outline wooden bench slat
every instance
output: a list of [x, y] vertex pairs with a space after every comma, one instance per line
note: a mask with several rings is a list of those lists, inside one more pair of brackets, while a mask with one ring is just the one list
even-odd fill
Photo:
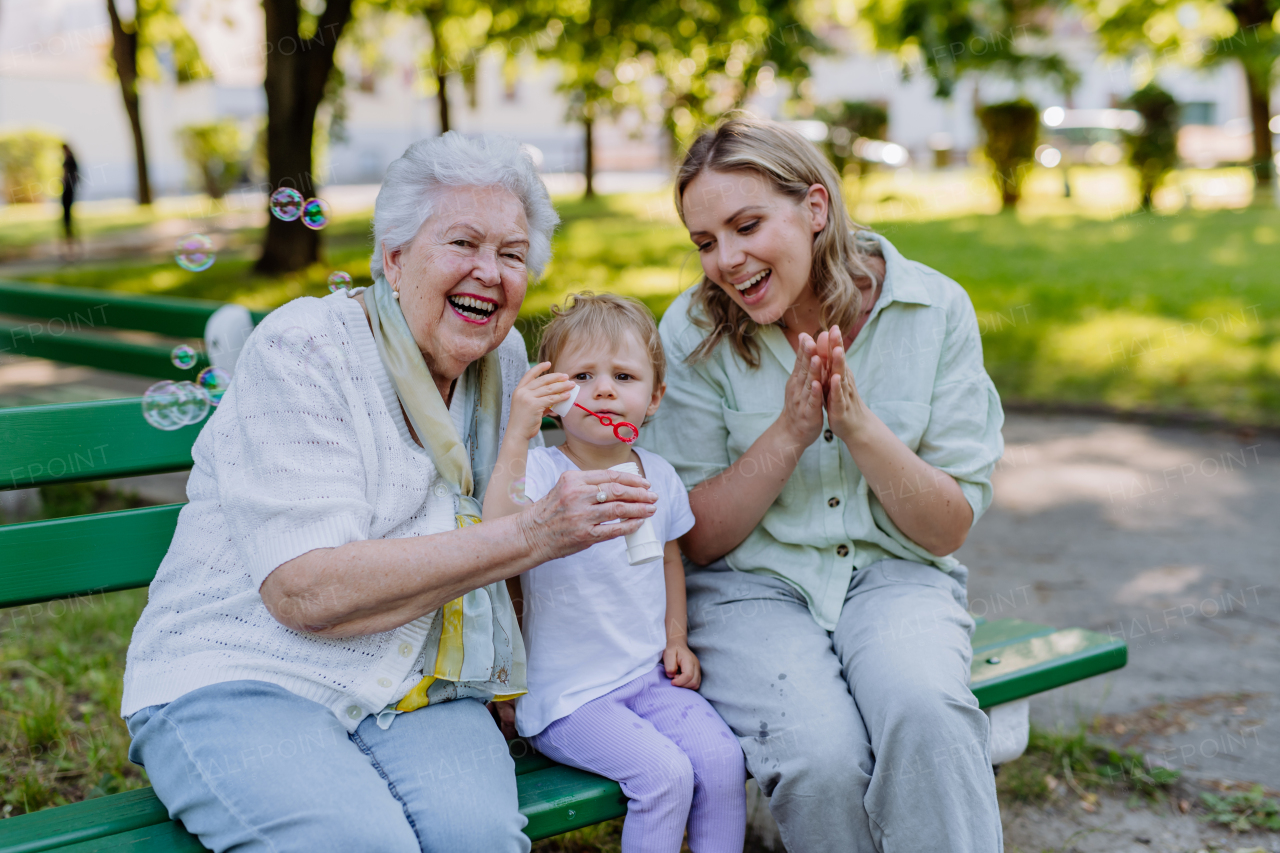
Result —
[[1069, 628], [994, 648], [975, 655], [971, 668], [971, 687], [981, 707], [985, 708], [1023, 698], [1089, 677], [1122, 668], [1127, 662], [1127, 646], [1125, 641], [1081, 628]]
[[143, 344], [106, 336], [71, 333], [53, 334], [46, 330], [33, 332], [29, 327], [9, 324], [0, 325], [0, 352], [81, 365], [128, 374], [172, 380], [191, 379], [209, 363], [205, 353], [199, 352], [194, 366], [184, 370], [173, 365], [170, 359], [171, 347]]
[[[176, 337], [202, 338], [208, 318], [225, 303], [215, 301], [123, 293], [96, 289], [67, 287], [21, 281], [0, 280], [0, 313], [50, 320], [59, 319], [66, 325], [53, 325], [49, 331], [76, 331], [87, 328], [125, 329], [151, 332]], [[251, 312], [256, 324], [266, 312]], [[7, 342], [0, 338], [0, 346]]]
[[75, 844], [57, 849], [62, 853], [205, 853], [206, 849], [195, 836], [188, 832], [179, 822], [167, 820], [158, 824]]
[[625, 815], [628, 801], [617, 783], [574, 768], [558, 765], [551, 768], [521, 776], [518, 780], [520, 811], [530, 820], [524, 832], [531, 839], [538, 840]]
[[[0, 821], [0, 853], [40, 853], [53, 850], [88, 852], [88, 851], [201, 850], [205, 849], [177, 823], [169, 820], [165, 808], [148, 788]], [[530, 821], [524, 832], [535, 841], [626, 814], [626, 801], [619, 784], [573, 768], [564, 767], [543, 759], [549, 766], [517, 776], [520, 809]]]
[[994, 621], [983, 621], [978, 624], [972, 639], [972, 646], [975, 657], [980, 653], [1004, 645], [1052, 633], [1058, 629], [1053, 627], [1016, 619], [1003, 619]]
[[0, 526], [0, 607], [9, 607], [66, 597], [141, 587], [150, 583], [168, 549], [183, 503], [67, 518]]
[[149, 788], [112, 795], [0, 821], [0, 853], [38, 853], [169, 821], [167, 811]]
[[0, 408], [0, 490], [31, 487], [55, 483], [107, 479], [189, 469], [192, 464], [191, 448], [203, 424], [190, 425], [170, 432], [153, 428], [144, 420], [139, 397], [112, 400], [7, 408]]

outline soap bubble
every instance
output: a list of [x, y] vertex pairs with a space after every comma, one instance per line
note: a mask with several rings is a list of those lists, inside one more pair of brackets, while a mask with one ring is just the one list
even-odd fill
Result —
[[198, 357], [195, 349], [186, 344], [180, 344], [171, 351], [171, 361], [175, 367], [182, 369], [190, 369], [196, 362]]
[[204, 389], [192, 382], [186, 380], [175, 383], [174, 390], [178, 397], [175, 407], [176, 415], [184, 425], [199, 423], [206, 417], [212, 404], [211, 399]]
[[528, 505], [533, 503], [532, 499], [526, 495], [527, 481], [525, 477], [520, 477], [513, 480], [509, 488], [509, 496], [513, 503], [520, 505]]
[[303, 224], [310, 229], [317, 230], [324, 228], [329, 222], [330, 207], [324, 200], [317, 198], [307, 199], [302, 207], [301, 212]]
[[352, 281], [350, 274], [343, 271], [335, 271], [328, 277], [328, 285], [330, 292], [335, 292], [339, 290], [350, 290]]
[[142, 398], [142, 412], [147, 422], [155, 428], [167, 431], [176, 430], [185, 424], [178, 418], [176, 407], [179, 397], [173, 381], [162, 381], [149, 386]]
[[165, 380], [154, 384], [143, 394], [142, 409], [144, 417], [150, 425], [161, 430], [170, 431], [201, 421], [208, 413], [211, 403], [208, 393], [190, 381], [174, 382]]
[[292, 188], [282, 187], [274, 192], [270, 198], [270, 208], [273, 215], [284, 221], [292, 221], [298, 219], [302, 212], [303, 198], [301, 194]]
[[196, 384], [205, 392], [213, 406], [218, 406], [230, 383], [232, 377], [224, 370], [217, 367], [210, 367], [201, 371], [197, 377]]
[[213, 241], [206, 235], [199, 233], [191, 233], [179, 239], [175, 253], [175, 258], [179, 266], [185, 270], [193, 272], [201, 272], [212, 266], [216, 258], [213, 248]]

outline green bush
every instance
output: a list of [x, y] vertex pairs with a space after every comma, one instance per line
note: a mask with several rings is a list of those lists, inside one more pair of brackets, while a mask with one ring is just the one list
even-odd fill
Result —
[[1129, 146], [1130, 163], [1138, 172], [1142, 198], [1142, 205], [1145, 210], [1151, 210], [1153, 193], [1163, 179], [1177, 164], [1176, 124], [1179, 106], [1175, 98], [1153, 82], [1132, 94], [1123, 105], [1138, 112], [1144, 123], [1140, 130], [1123, 134]]
[[183, 153], [195, 176], [197, 182], [211, 198], [222, 198], [228, 190], [236, 184], [244, 173], [246, 159], [249, 155], [247, 140], [238, 123], [232, 119], [223, 119], [213, 123], [186, 126], [178, 131]]
[[1020, 198], [1022, 185], [1034, 159], [1039, 123], [1039, 112], [1036, 106], [1024, 99], [984, 106], [977, 113], [985, 134], [985, 152], [993, 167], [995, 180], [1002, 196], [1002, 206], [1006, 209], [1015, 206]]
[[0, 134], [0, 173], [3, 177], [6, 200], [10, 203], [35, 202], [61, 193], [62, 155], [61, 149], [62, 141], [56, 136], [36, 128]]
[[851, 166], [856, 170], [860, 167], [860, 161], [852, 150], [853, 143], [860, 137], [872, 139], [884, 139], [887, 131], [888, 119], [887, 109], [882, 104], [860, 101], [845, 101], [819, 108], [815, 111], [814, 117], [826, 123], [830, 129], [828, 137], [822, 147], [841, 175]]

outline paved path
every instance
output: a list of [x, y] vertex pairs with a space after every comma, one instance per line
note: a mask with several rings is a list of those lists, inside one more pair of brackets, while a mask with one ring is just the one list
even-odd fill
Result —
[[1033, 718], [1048, 725], [1105, 715], [1108, 735], [1119, 744], [1132, 746], [1194, 778], [1255, 781], [1280, 790], [1280, 440], [1270, 436], [1244, 436], [1147, 427], [1092, 419], [1012, 415], [1006, 426], [1007, 453], [995, 477], [995, 503], [958, 555], [971, 569], [971, 609], [978, 614], [1084, 626], [1128, 640], [1130, 664], [1120, 672], [1046, 694], [1033, 701]]

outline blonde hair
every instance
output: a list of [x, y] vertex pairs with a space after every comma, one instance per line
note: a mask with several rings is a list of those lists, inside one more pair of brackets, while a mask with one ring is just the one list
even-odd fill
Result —
[[664, 381], [666, 360], [657, 325], [652, 314], [644, 304], [634, 299], [613, 294], [597, 294], [587, 291], [571, 295], [563, 308], [559, 306], [551, 308], [553, 317], [543, 329], [537, 361], [554, 363], [571, 341], [584, 338], [605, 343], [619, 341], [627, 331], [634, 331], [647, 348], [654, 374], [654, 389], [660, 387]]
[[[879, 278], [866, 259], [882, 253], [871, 229], [853, 222], [845, 206], [839, 174], [815, 145], [780, 123], [745, 117], [732, 117], [700, 135], [689, 148], [677, 171], [675, 202], [681, 221], [685, 223], [684, 193], [693, 180], [707, 170], [719, 173], [752, 173], [764, 179], [774, 190], [799, 204], [814, 183], [825, 187], [829, 200], [827, 225], [814, 236], [810, 285], [821, 303], [823, 327], [839, 324], [842, 329], [852, 328], [861, 310], [861, 292], [854, 283], [854, 277]], [[727, 336], [735, 352], [752, 368], [759, 366], [759, 346], [754, 336], [759, 325], [719, 286], [703, 275], [692, 297], [702, 316], [694, 316], [694, 323], [710, 332], [688, 357], [692, 361], [705, 359]]]

